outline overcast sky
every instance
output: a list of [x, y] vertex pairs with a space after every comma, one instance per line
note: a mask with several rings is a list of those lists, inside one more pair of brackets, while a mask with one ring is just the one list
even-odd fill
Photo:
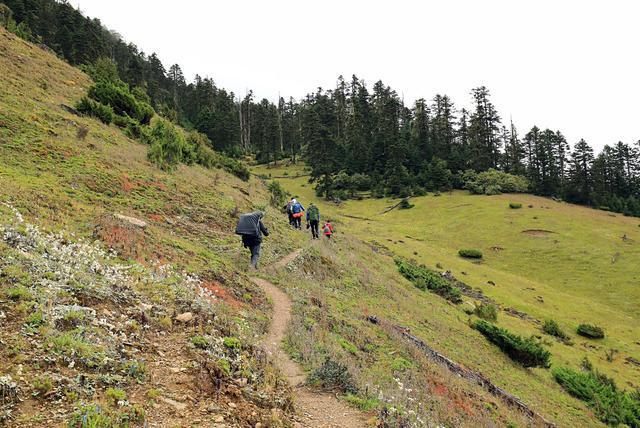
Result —
[[470, 106], [470, 88], [487, 85], [505, 124], [512, 118], [522, 136], [533, 125], [561, 130], [572, 145], [581, 137], [597, 148], [622, 140], [631, 144], [640, 138], [640, 3], [636, 0], [532, 0], [362, 1], [248, 0], [238, 1], [154, 0], [72, 0], [86, 15], [97, 18], [148, 54], [156, 52], [167, 68], [174, 63], [179, 63], [189, 81], [197, 74], [214, 78], [217, 84], [241, 95], [251, 88], [257, 96], [276, 101], [278, 94], [300, 98], [317, 87], [332, 88], [339, 74], [349, 78], [354, 73], [370, 85], [379, 79], [391, 86], [410, 103], [421, 97], [431, 99], [437, 92], [449, 95], [458, 107]]

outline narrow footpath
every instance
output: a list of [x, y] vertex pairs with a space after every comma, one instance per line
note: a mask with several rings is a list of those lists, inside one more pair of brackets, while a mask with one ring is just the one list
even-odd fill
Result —
[[[294, 389], [294, 400], [301, 427], [334, 428], [358, 428], [367, 426], [365, 416], [361, 413], [340, 401], [332, 394], [315, 391], [303, 385], [306, 377], [301, 367], [288, 356], [281, 348], [281, 343], [285, 335], [285, 331], [291, 319], [291, 302], [288, 296], [276, 286], [270, 282], [260, 278], [254, 277], [250, 279], [263, 290], [271, 299], [273, 303], [273, 318], [268, 333], [261, 343]], [[281, 268], [297, 257], [302, 251], [297, 250], [276, 263], [275, 268]]]

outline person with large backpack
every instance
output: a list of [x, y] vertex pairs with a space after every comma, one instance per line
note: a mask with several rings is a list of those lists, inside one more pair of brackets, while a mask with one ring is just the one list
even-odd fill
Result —
[[292, 210], [293, 202], [295, 199], [292, 197], [287, 203], [285, 207], [286, 212], [288, 216], [290, 226], [294, 226], [294, 219]]
[[327, 220], [324, 225], [323, 228], [323, 232], [325, 236], [327, 239], [331, 239], [332, 234], [334, 233], [334, 229], [330, 221], [331, 220]]
[[241, 215], [237, 223], [235, 233], [241, 235], [244, 248], [248, 248], [251, 253], [251, 265], [254, 269], [258, 269], [258, 262], [260, 253], [260, 249], [262, 241], [262, 236], [269, 236], [268, 230], [261, 221], [265, 214], [259, 210], [255, 212]]
[[304, 214], [302, 213], [306, 210], [305, 209], [300, 202], [299, 202], [295, 199], [293, 199], [292, 210], [294, 221], [294, 227], [297, 229], [301, 229], [301, 219]]
[[319, 231], [320, 213], [318, 207], [313, 203], [311, 203], [308, 208], [306, 212], [307, 228], [311, 227], [312, 237], [314, 239], [319, 239]]

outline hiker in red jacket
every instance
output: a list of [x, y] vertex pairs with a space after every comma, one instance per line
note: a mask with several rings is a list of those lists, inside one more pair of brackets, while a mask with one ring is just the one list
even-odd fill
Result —
[[327, 239], [330, 239], [333, 233], [334, 233], [334, 229], [332, 225], [329, 220], [327, 220], [324, 225], [323, 228], [323, 232]]

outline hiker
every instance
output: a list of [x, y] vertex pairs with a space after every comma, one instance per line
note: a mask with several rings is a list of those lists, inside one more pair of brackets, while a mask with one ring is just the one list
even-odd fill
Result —
[[287, 203], [285, 207], [286, 212], [288, 216], [289, 222], [289, 223], [292, 227], [294, 224], [294, 220], [292, 208], [293, 204], [293, 201], [296, 200], [292, 197]]
[[251, 253], [251, 265], [254, 269], [258, 269], [258, 261], [260, 253], [260, 248], [262, 241], [262, 235], [266, 236], [270, 235], [267, 229], [261, 221], [265, 214], [260, 211], [250, 213], [241, 215], [237, 224], [235, 233], [242, 236], [242, 243], [244, 247], [249, 249]]
[[301, 203], [300, 203], [294, 198], [292, 201], [292, 210], [294, 221], [294, 227], [297, 229], [301, 229], [301, 219], [304, 214], [303, 213], [305, 210]]
[[327, 239], [330, 239], [333, 233], [334, 233], [334, 229], [331, 223], [330, 224], [330, 220], [327, 220], [324, 225], [323, 228], [323, 232]]
[[314, 203], [310, 203], [310, 204], [306, 213], [307, 225], [307, 229], [311, 228], [312, 235], [312, 239], [319, 239], [319, 229], [320, 213], [318, 207]]

